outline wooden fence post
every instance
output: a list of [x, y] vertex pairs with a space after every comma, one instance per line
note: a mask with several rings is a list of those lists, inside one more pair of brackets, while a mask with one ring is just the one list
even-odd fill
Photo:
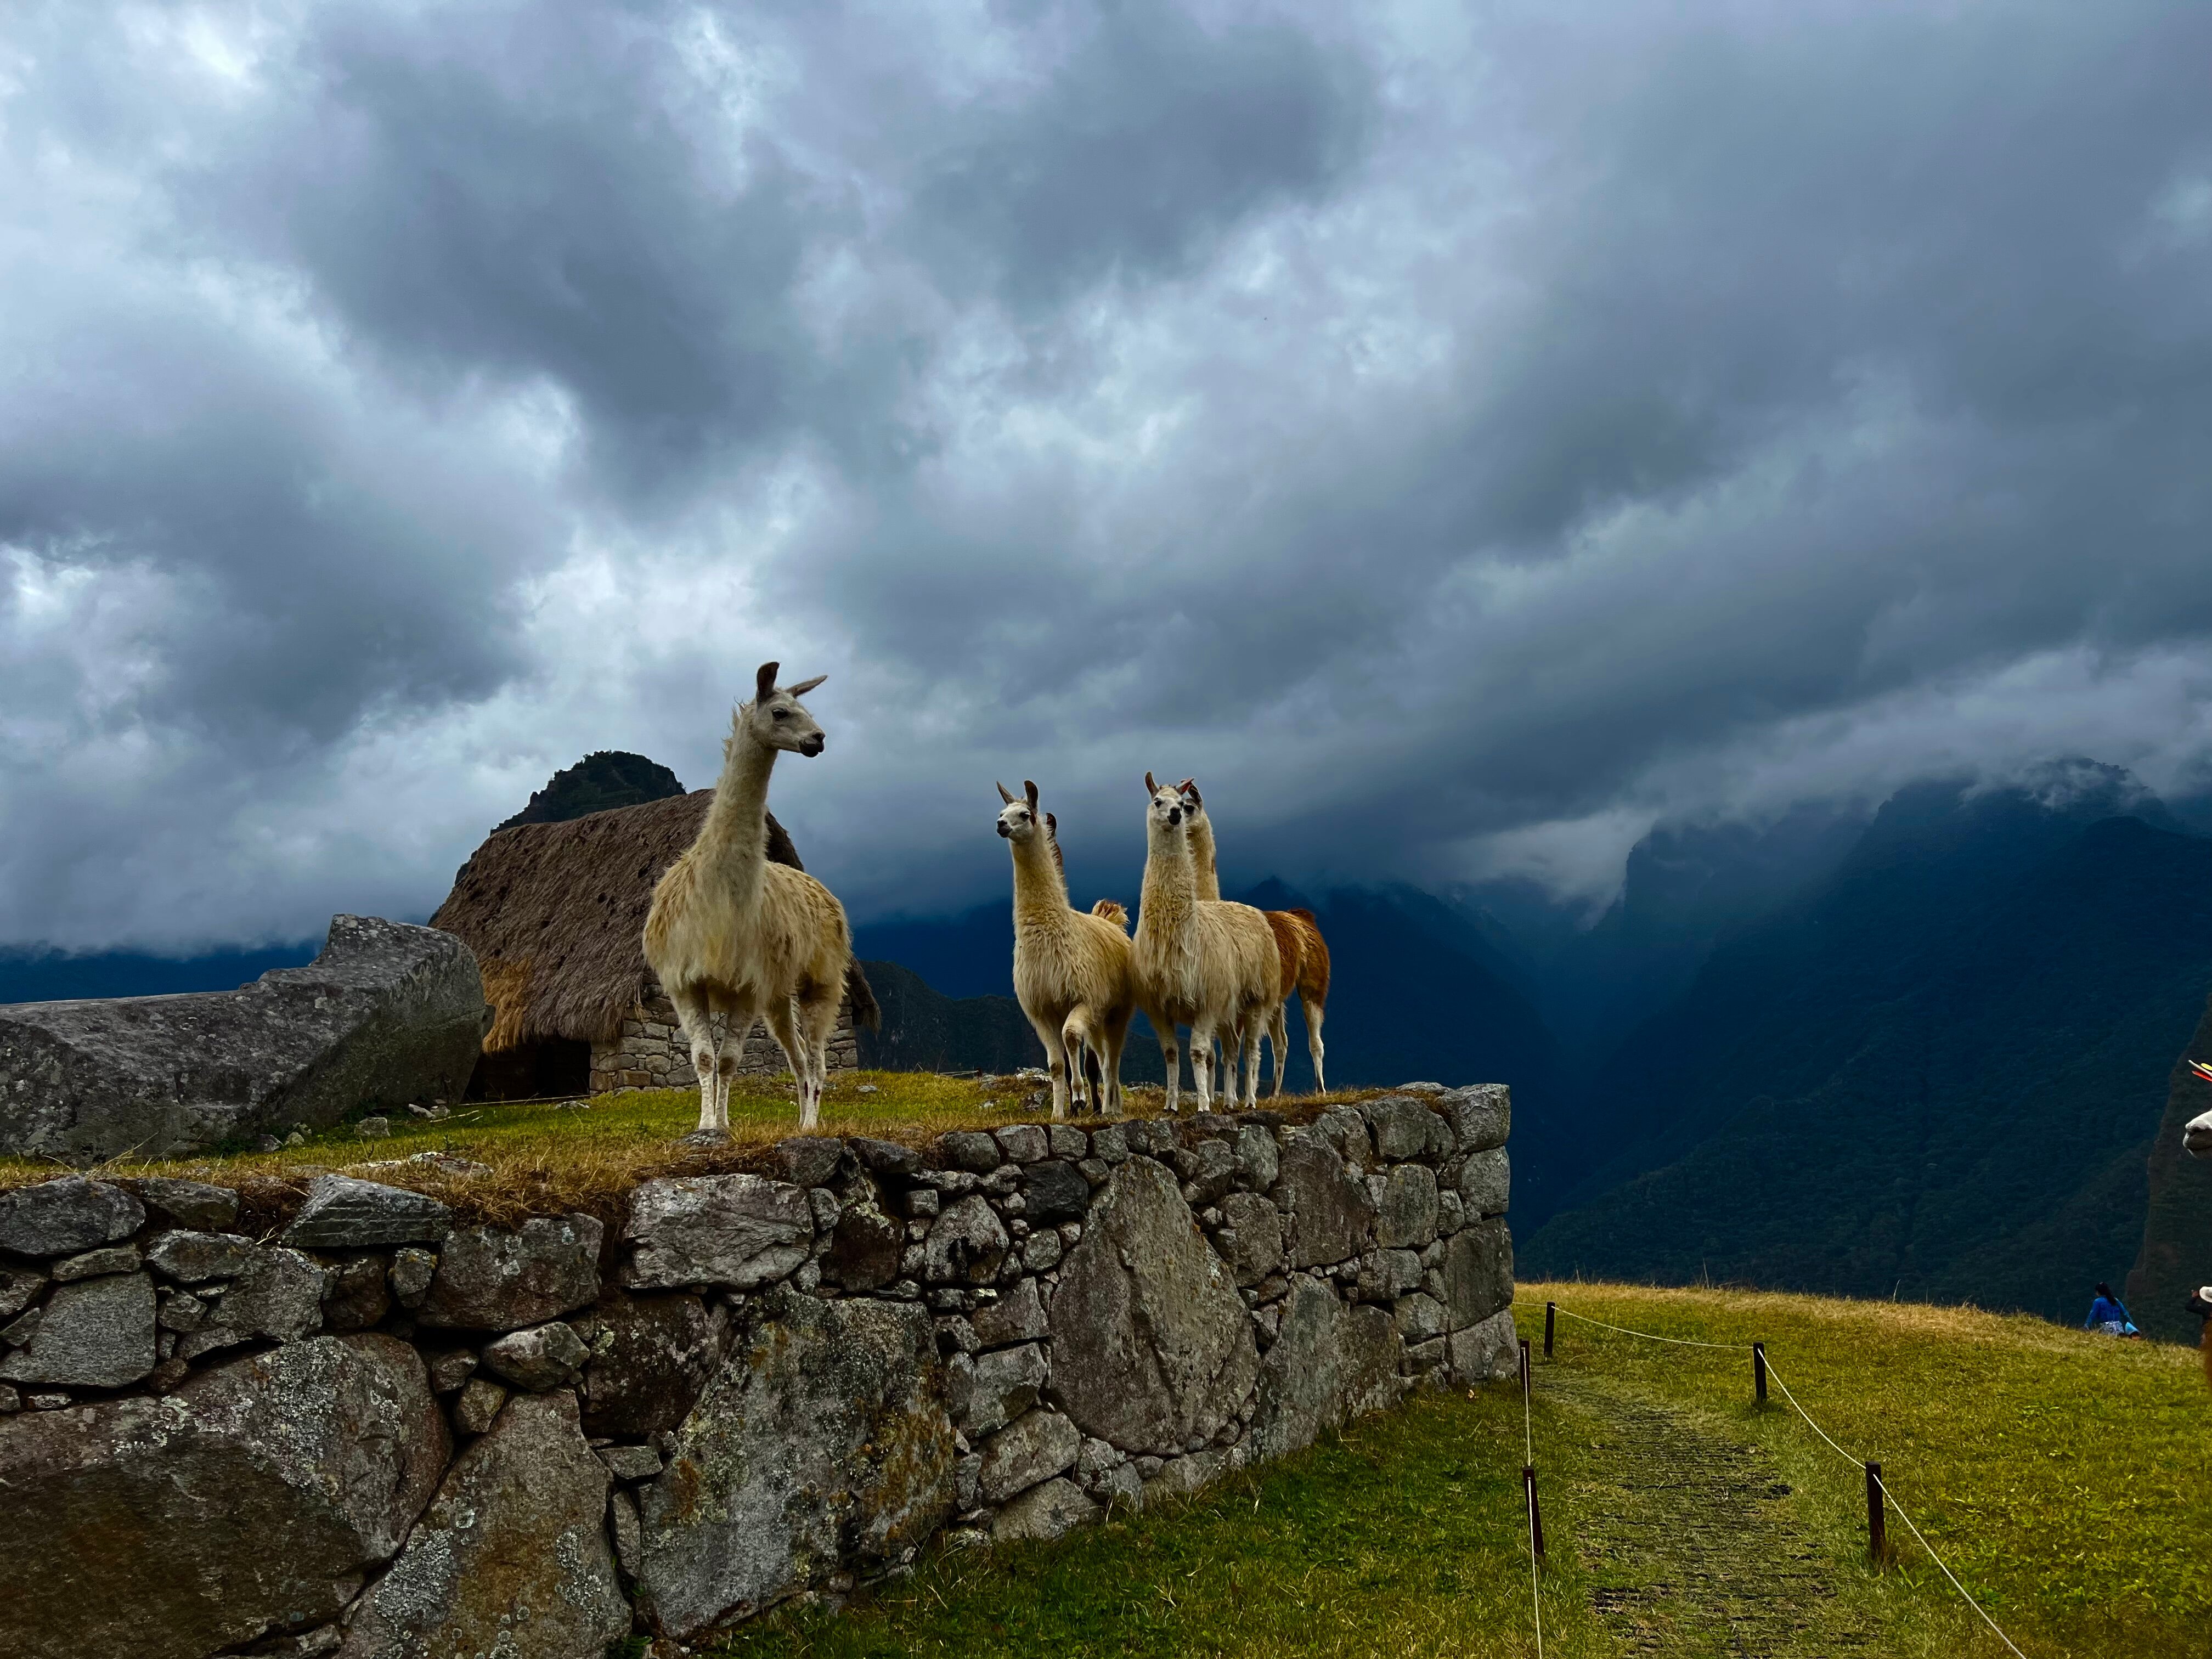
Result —
[[1535, 1469], [1532, 1464], [1524, 1464], [1523, 1473], [1524, 1486], [1533, 1552], [1536, 1559], [1541, 1562], [1546, 1553], [1536, 1484]]
[[1531, 1376], [1531, 1346], [1528, 1339], [1520, 1339], [1518, 1345], [1518, 1357], [1519, 1376], [1525, 1408], [1529, 1402]]
[[1886, 1520], [1880, 1462], [1868, 1462], [1865, 1466], [1870, 1558], [1876, 1568], [1881, 1568], [1887, 1561]]
[[1764, 1407], [1767, 1401], [1767, 1370], [1763, 1342], [1754, 1342], [1752, 1346], [1753, 1362], [1755, 1404]]
[[1554, 1323], [1557, 1303], [1547, 1301], [1546, 1308], [1544, 1344], [1543, 1350], [1545, 1357], [1549, 1359], [1553, 1357], [1553, 1350]]

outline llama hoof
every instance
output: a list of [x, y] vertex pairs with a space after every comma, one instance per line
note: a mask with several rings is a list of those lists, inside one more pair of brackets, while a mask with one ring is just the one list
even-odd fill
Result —
[[726, 1146], [731, 1143], [731, 1137], [726, 1130], [711, 1128], [701, 1128], [679, 1138], [678, 1145], [697, 1148], [716, 1148]]

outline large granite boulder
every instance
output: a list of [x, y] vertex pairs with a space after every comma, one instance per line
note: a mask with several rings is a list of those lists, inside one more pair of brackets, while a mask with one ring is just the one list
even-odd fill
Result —
[[537, 1659], [600, 1659], [609, 1644], [629, 1632], [632, 1615], [619, 1586], [605, 1524], [611, 1477], [584, 1441], [574, 1395], [562, 1392], [510, 1399], [488, 1431], [455, 1462], [392, 1569], [368, 1595], [350, 1625], [338, 1659], [446, 1659], [455, 1654], [509, 1654]]
[[236, 992], [21, 1004], [0, 1008], [0, 1152], [90, 1163], [121, 1155], [177, 1155], [298, 1124], [322, 1127], [362, 1110], [403, 1110], [410, 1102], [462, 1097], [490, 1020], [476, 961], [461, 941], [442, 932], [365, 917], [337, 915], [320, 957], [306, 967], [273, 971]]
[[0, 1419], [0, 1648], [13, 1659], [77, 1659], [111, 1653], [141, 1659], [191, 1659], [331, 1620], [354, 1596], [368, 1571], [392, 1558], [435, 1486], [448, 1451], [447, 1436], [419, 1358], [406, 1345], [377, 1334], [297, 1342], [203, 1374], [171, 1395]]
[[1283, 1455], [1310, 1445], [1322, 1431], [1395, 1402], [1404, 1389], [1399, 1372], [1403, 1342], [1389, 1312], [1371, 1304], [1346, 1305], [1324, 1285], [1304, 1274], [1294, 1278], [1276, 1341], [1269, 1350], [1259, 1384], [1252, 1428], [1254, 1451], [1263, 1458]]
[[1258, 1372], [1259, 1358], [1250, 1322], [1229, 1269], [1204, 1238], [1172, 1173], [1151, 1158], [1132, 1158], [1117, 1168], [1093, 1205], [1081, 1239], [1065, 1262], [1050, 1304], [1054, 1396], [1083, 1431], [1133, 1454], [1176, 1455], [1193, 1438], [1209, 1437], [1234, 1416]]
[[780, 1286], [760, 1297], [754, 1322], [680, 1429], [666, 1468], [641, 1493], [640, 1606], [664, 1632], [687, 1638], [775, 1603], [841, 1569], [867, 1575], [894, 1566], [945, 1520], [955, 1503], [955, 1445], [929, 1315], [916, 1305], [863, 1299], [819, 1300]]

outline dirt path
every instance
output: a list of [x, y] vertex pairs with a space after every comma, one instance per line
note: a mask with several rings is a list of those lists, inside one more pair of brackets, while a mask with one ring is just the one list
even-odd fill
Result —
[[1807, 1659], [1843, 1652], [1870, 1652], [1869, 1639], [1839, 1608], [1814, 1538], [1797, 1516], [1799, 1502], [1767, 1454], [1697, 1419], [1595, 1376], [1560, 1367], [1539, 1373], [1539, 1390], [1567, 1409], [1568, 1420], [1588, 1437], [1571, 1462], [1577, 1547], [1591, 1582], [1593, 1609], [1629, 1654], [1746, 1656], [1746, 1659]]

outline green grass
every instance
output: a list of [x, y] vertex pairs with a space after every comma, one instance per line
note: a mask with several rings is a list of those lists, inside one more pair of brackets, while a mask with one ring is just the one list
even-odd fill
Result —
[[[1775, 1367], [1826, 1428], [1856, 1455], [1881, 1459], [1894, 1494], [2030, 1658], [2203, 1655], [2212, 1607], [2201, 1558], [2212, 1514], [2202, 1462], [2208, 1401], [2196, 1355], [2168, 1346], [2117, 1344], [2039, 1322], [1965, 1310], [1744, 1293], [1537, 1284], [1521, 1286], [1518, 1319], [1539, 1346], [1547, 1297], [1608, 1322], [1705, 1341], [1766, 1340]], [[859, 1659], [867, 1655], [1530, 1656], [1529, 1584], [1520, 1491], [1523, 1422], [1516, 1389], [1420, 1399], [1282, 1462], [1245, 1472], [1183, 1507], [1117, 1520], [1049, 1546], [941, 1553], [839, 1614], [789, 1609], [734, 1633], [718, 1651], [729, 1659]], [[1780, 1401], [1753, 1410], [1748, 1356], [1644, 1343], [1562, 1321], [1556, 1366], [1586, 1370], [1720, 1435], [1765, 1447], [1800, 1497], [1793, 1505], [1844, 1615], [1870, 1634], [1863, 1652], [1923, 1656], [2002, 1654], [1893, 1518], [1897, 1561], [1879, 1573], [1864, 1559], [1863, 1476], [1814, 1438]], [[1542, 1579], [1547, 1654], [1569, 1659], [1623, 1651], [1593, 1615], [1575, 1543], [1599, 1455], [1581, 1412], [1545, 1395], [1540, 1360], [1533, 1436], [1543, 1482], [1549, 1559]]]
[[[459, 1178], [430, 1166], [373, 1172], [380, 1180], [434, 1193], [469, 1215], [496, 1222], [569, 1206], [593, 1211], [651, 1176], [766, 1166], [774, 1142], [798, 1133], [796, 1099], [787, 1073], [781, 1080], [745, 1079], [732, 1091], [729, 1147], [702, 1152], [677, 1144], [698, 1122], [697, 1090], [641, 1090], [571, 1101], [466, 1104], [439, 1121], [392, 1114], [389, 1137], [364, 1140], [353, 1123], [308, 1134], [303, 1145], [270, 1153], [247, 1152], [149, 1161], [114, 1159], [101, 1168], [112, 1176], [173, 1175], [232, 1183], [274, 1182], [301, 1187], [312, 1174], [441, 1152], [489, 1166], [485, 1175]], [[1049, 1121], [1048, 1111], [1024, 1109], [1021, 1103], [1039, 1086], [1009, 1077], [957, 1079], [928, 1073], [863, 1071], [837, 1073], [824, 1093], [818, 1133], [876, 1136], [918, 1145], [947, 1130]], [[1385, 1092], [1368, 1088], [1261, 1102], [1297, 1115]], [[36, 1161], [0, 1159], [0, 1190], [52, 1177], [57, 1166]], [[1125, 1091], [1129, 1116], [1157, 1116], [1164, 1103], [1164, 1090], [1133, 1085]]]

